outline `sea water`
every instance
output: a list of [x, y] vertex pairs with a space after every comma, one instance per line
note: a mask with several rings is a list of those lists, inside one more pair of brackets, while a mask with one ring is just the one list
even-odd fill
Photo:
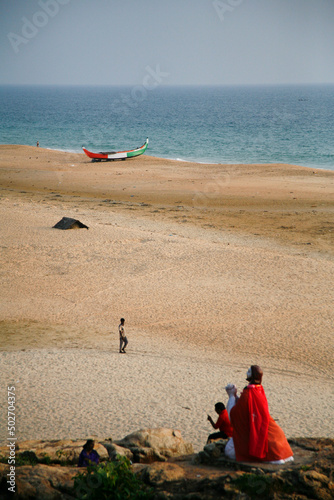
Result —
[[67, 151], [82, 152], [82, 146], [94, 151], [132, 149], [142, 145], [148, 136], [150, 141], [146, 155], [199, 162], [222, 163], [287, 163], [317, 168], [334, 170], [334, 85], [319, 85], [272, 86], [159, 87], [149, 90], [139, 86], [112, 87], [60, 86], [0, 86], [0, 143], [36, 145], [38, 140], [41, 147]]

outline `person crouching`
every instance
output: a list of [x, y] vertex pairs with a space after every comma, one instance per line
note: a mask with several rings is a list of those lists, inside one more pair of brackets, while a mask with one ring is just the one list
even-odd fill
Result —
[[209, 414], [207, 418], [211, 424], [214, 429], [219, 429], [219, 431], [211, 434], [208, 437], [207, 443], [208, 443], [214, 440], [223, 439], [227, 439], [233, 435], [233, 429], [229, 419], [227, 411], [224, 404], [221, 402], [215, 403], [215, 412], [219, 415], [215, 424], [213, 420]]

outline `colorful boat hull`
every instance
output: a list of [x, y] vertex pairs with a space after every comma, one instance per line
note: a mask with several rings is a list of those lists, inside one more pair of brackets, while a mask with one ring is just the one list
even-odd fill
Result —
[[146, 151], [148, 145], [149, 139], [147, 138], [144, 144], [139, 148], [127, 151], [111, 152], [102, 152], [96, 153], [88, 151], [86, 148], [82, 147], [83, 150], [86, 155], [93, 160], [98, 161], [110, 161], [120, 159], [125, 160], [126, 158], [130, 158], [138, 156], [142, 154]]

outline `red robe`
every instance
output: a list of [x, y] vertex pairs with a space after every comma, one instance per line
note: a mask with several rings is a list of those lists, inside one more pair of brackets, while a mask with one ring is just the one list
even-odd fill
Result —
[[293, 453], [282, 430], [276, 423], [269, 414], [268, 405], [264, 390], [261, 385], [250, 385], [245, 388], [235, 406], [231, 409], [230, 416], [230, 420], [233, 427], [233, 438], [236, 456], [237, 461], [257, 462], [261, 461], [268, 462], [285, 459], [293, 455]]

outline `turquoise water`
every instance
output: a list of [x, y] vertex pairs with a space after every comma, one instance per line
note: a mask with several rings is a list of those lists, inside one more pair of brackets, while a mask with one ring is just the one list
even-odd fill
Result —
[[68, 87], [0, 86], [0, 144], [24, 144], [35, 145], [38, 139], [41, 147], [80, 152], [82, 144], [93, 151], [129, 149], [142, 145], [148, 135], [150, 142], [147, 154], [159, 157], [217, 163], [266, 163], [281, 162], [334, 170], [334, 85], [311, 86], [170, 87], [159, 87], [150, 91], [142, 87]]

